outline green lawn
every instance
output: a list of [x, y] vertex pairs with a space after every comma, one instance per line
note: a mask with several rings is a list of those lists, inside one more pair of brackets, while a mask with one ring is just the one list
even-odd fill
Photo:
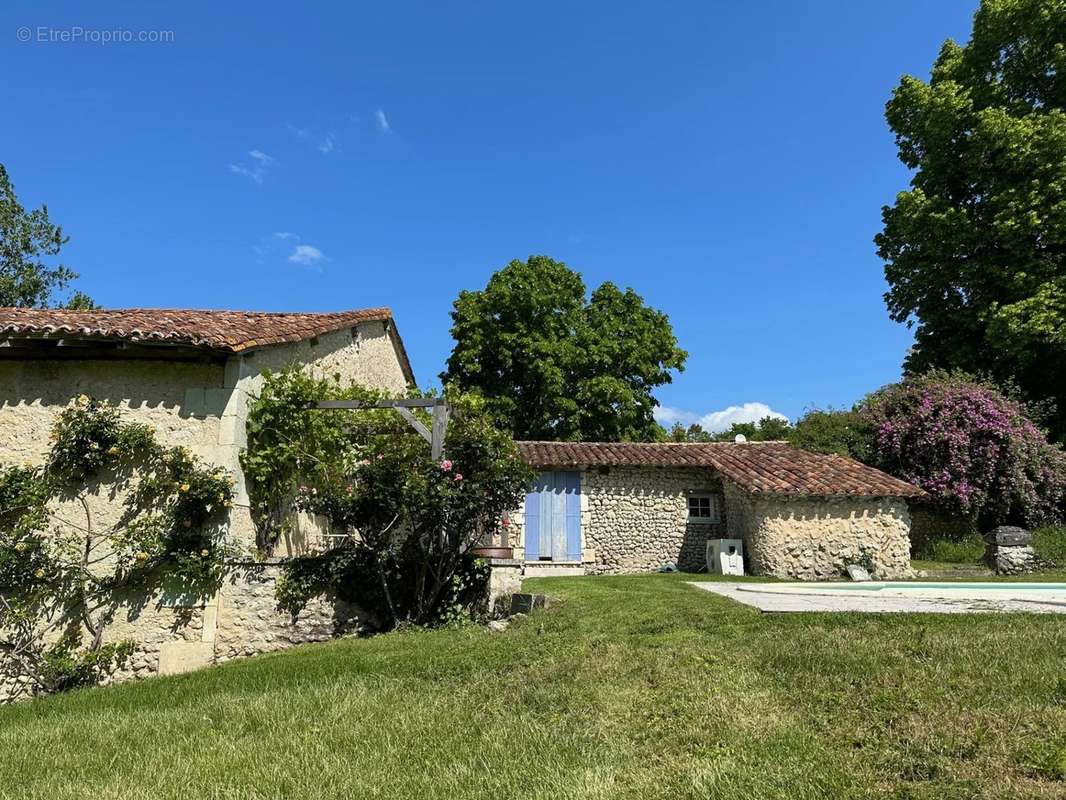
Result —
[[481, 629], [406, 632], [308, 647], [185, 676], [78, 693], [0, 710], [0, 794], [21, 798], [480, 798], [859, 798], [1066, 797], [1066, 619], [1059, 616], [1015, 615], [936, 616], [766, 615], [686, 585], [689, 575], [530, 580], [560, 600], [553, 608], [522, 620], [500, 635]]

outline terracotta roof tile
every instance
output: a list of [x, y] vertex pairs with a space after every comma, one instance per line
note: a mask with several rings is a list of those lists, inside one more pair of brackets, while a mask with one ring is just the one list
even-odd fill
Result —
[[127, 309], [81, 311], [54, 309], [0, 308], [0, 335], [34, 337], [61, 335], [70, 338], [94, 338], [177, 344], [237, 352], [258, 346], [299, 341], [362, 322], [392, 319], [389, 308], [376, 308], [330, 313], [251, 312], [223, 310]]
[[837, 495], [919, 497], [924, 494], [921, 489], [878, 470], [847, 458], [798, 450], [783, 442], [738, 443], [627, 443], [517, 442], [524, 460], [534, 466], [617, 466], [710, 467], [750, 493], [798, 495]]

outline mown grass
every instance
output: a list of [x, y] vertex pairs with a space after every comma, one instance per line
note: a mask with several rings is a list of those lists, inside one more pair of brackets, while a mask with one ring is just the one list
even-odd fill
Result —
[[1066, 569], [1066, 526], [1055, 526], [1037, 529], [1033, 533], [1033, 546], [1038, 556], [1046, 562], [1052, 564], [1057, 568]]
[[414, 631], [306, 647], [190, 675], [73, 694], [0, 710], [0, 794], [20, 798], [540, 798], [988, 798], [1066, 797], [1066, 621], [1062, 616], [765, 615], [685, 584], [698, 576], [656, 575], [529, 581], [559, 599], [553, 608], [518, 621], [501, 635], [481, 629]]

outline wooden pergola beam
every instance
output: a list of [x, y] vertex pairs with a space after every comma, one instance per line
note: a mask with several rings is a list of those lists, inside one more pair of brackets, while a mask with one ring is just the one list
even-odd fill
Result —
[[374, 409], [397, 408], [429, 408], [446, 405], [446, 400], [440, 396], [432, 398], [394, 399], [376, 401], [340, 400], [331, 400], [319, 401], [313, 404], [312, 408], [321, 409]]
[[[325, 410], [348, 409], [352, 410], [369, 409], [395, 409], [408, 423], [411, 427], [431, 445], [432, 458], [439, 459], [443, 454], [443, 449], [451, 408], [443, 397], [429, 398], [399, 399], [374, 401], [342, 400], [327, 400], [314, 402], [309, 408], [317, 410]], [[411, 408], [432, 409], [432, 425], [429, 429], [412, 413]]]

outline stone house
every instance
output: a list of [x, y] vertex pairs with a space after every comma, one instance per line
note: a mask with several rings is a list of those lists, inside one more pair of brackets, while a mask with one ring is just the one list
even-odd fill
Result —
[[526, 575], [596, 574], [653, 571], [671, 563], [684, 570], [704, 569], [707, 539], [742, 539], [747, 573], [808, 580], [840, 577], [846, 565], [869, 557], [879, 577], [898, 577], [910, 574], [909, 514], [907, 500], [924, 494], [918, 488], [851, 459], [797, 450], [785, 443], [602, 443], [518, 442], [523, 459], [540, 472], [536, 483], [506, 529]]
[[[261, 387], [263, 372], [298, 364], [317, 374], [404, 394], [415, 378], [389, 309], [377, 308], [333, 313], [257, 313], [225, 311], [135, 309], [80, 311], [0, 308], [0, 464], [41, 463], [48, 451], [50, 430], [57, 413], [83, 394], [118, 405], [126, 420], [150, 424], [162, 445], [184, 446], [207, 462], [224, 468], [235, 477], [234, 502], [227, 521], [229, 539], [248, 552], [254, 552], [256, 540], [238, 457], [245, 443], [245, 422], [249, 403]], [[130, 668], [134, 674], [171, 673], [331, 636], [342, 612], [324, 603], [310, 608], [296, 623], [275, 609], [274, 587], [277, 571], [269, 559], [254, 570], [228, 580], [214, 598], [194, 598], [165, 591], [145, 602], [141, 598], [115, 610], [104, 640], [135, 639], [140, 645]], [[96, 531], [115, 524], [122, 505], [101, 485], [87, 498]], [[276, 544], [274, 557], [305, 551], [318, 532], [309, 525]], [[71, 514], [56, 513], [56, 519], [75, 519]], [[5, 690], [0, 678], [0, 700]]]

